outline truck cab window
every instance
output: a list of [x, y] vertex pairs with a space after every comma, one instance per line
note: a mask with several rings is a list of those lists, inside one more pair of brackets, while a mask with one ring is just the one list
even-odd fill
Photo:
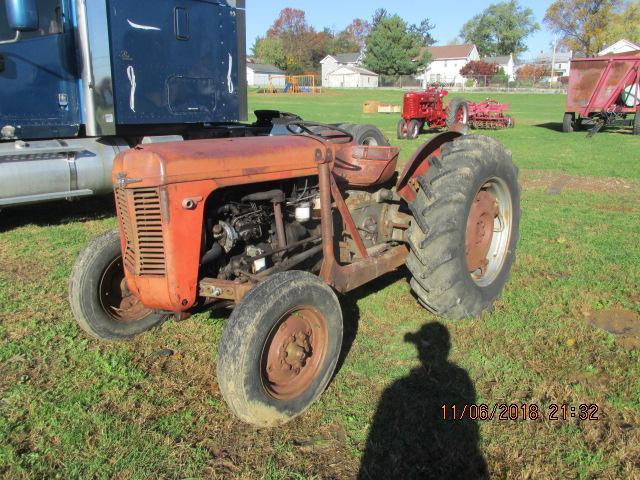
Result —
[[[38, 30], [21, 33], [21, 40], [43, 36], [58, 34], [63, 32], [63, 28], [64, 18], [61, 5], [61, 0], [38, 0], [37, 5], [39, 21]], [[0, 41], [10, 39], [15, 36], [15, 31], [9, 27], [6, 12], [6, 0], [0, 0]]]

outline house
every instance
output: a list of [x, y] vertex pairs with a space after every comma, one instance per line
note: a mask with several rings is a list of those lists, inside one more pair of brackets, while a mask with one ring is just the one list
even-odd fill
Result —
[[502, 68], [505, 73], [508, 77], [509, 81], [515, 81], [515, 61], [512, 53], [507, 56], [503, 56], [487, 57], [482, 58], [482, 61], [491, 64], [495, 64]]
[[327, 75], [325, 79], [323, 75], [323, 86], [338, 88], [377, 88], [379, 85], [379, 75], [362, 67], [352, 66], [341, 66]]
[[607, 47], [598, 53], [598, 56], [602, 56], [616, 54], [630, 53], [634, 53], [640, 50], [640, 46], [632, 42], [625, 39], [622, 39]]
[[320, 61], [322, 73], [322, 86], [329, 86], [329, 75], [342, 67], [359, 67], [362, 65], [363, 55], [361, 52], [354, 52], [352, 53], [348, 53], [328, 55], [322, 60]]
[[284, 88], [286, 83], [285, 72], [274, 66], [273, 65], [247, 62], [247, 84], [250, 86], [267, 87], [270, 83], [277, 88]]
[[548, 53], [542, 52], [535, 57], [534, 64], [542, 66], [548, 66], [548, 70], [553, 72], [547, 79], [551, 82], [558, 82], [560, 77], [568, 77], [570, 72], [570, 62], [573, 55], [573, 51], [566, 52], [560, 51], [556, 51], [555, 54], [551, 52]]
[[471, 44], [461, 44], [459, 45], [435, 46], [427, 47], [432, 56], [432, 60], [423, 73], [416, 78], [421, 79], [424, 87], [431, 83], [462, 84], [465, 79], [460, 74], [460, 69], [464, 67], [468, 62], [481, 59], [475, 45]]

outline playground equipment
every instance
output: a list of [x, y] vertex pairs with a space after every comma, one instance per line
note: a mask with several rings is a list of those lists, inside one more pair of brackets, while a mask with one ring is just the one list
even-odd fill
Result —
[[397, 125], [397, 135], [399, 139], [407, 138], [415, 139], [426, 125], [431, 129], [439, 129], [446, 126], [450, 128], [455, 123], [467, 124], [468, 118], [468, 102], [461, 98], [454, 98], [445, 109], [443, 99], [449, 92], [435, 85], [420, 92], [408, 92], [404, 94], [402, 116]]
[[318, 85], [317, 76], [311, 75], [298, 75], [294, 76], [286, 75], [271, 75], [269, 78], [269, 84], [265, 93], [287, 93], [298, 94], [302, 93], [317, 94], [321, 93], [321, 87]]
[[638, 112], [640, 108], [640, 56], [623, 55], [605, 57], [572, 59], [566, 108], [563, 120], [563, 132], [571, 132], [586, 126], [591, 127], [587, 136], [593, 136], [605, 126], [632, 126], [634, 135], [640, 135], [640, 116]]
[[510, 115], [505, 115], [504, 112], [509, 108], [509, 104], [501, 103], [493, 99], [487, 98], [485, 101], [477, 103], [473, 102], [468, 102], [469, 116], [468, 122], [471, 127], [475, 129], [498, 129], [514, 127], [515, 122]]

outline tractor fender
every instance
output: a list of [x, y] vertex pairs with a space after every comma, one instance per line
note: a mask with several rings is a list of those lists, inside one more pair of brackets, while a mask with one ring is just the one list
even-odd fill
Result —
[[429, 167], [429, 159], [433, 154], [437, 155], [444, 144], [453, 141], [465, 133], [459, 129], [453, 129], [437, 135], [421, 146], [413, 155], [405, 167], [398, 180], [396, 188], [399, 194], [405, 201], [410, 202], [415, 200], [415, 190], [412, 186], [412, 180], [426, 173]]

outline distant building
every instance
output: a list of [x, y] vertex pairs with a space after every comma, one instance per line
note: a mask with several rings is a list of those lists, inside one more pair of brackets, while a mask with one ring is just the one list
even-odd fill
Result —
[[[460, 73], [460, 69], [471, 61], [481, 60], [476, 46], [472, 44], [462, 44], [460, 45], [435, 46], [427, 47], [432, 57], [432, 61], [426, 68], [423, 73], [416, 77], [422, 81], [424, 87], [432, 83], [461, 84], [466, 80]], [[421, 55], [425, 52], [423, 48]]]
[[622, 39], [607, 47], [598, 53], [598, 56], [602, 56], [616, 54], [630, 53], [634, 53], [640, 51], [640, 46], [632, 42], [625, 39]]
[[266, 87], [271, 83], [274, 87], [281, 88], [285, 88], [285, 77], [286, 73], [273, 65], [265, 64], [253, 63], [247, 62], [247, 83], [249, 86]]
[[327, 75], [326, 78], [323, 74], [323, 86], [327, 87], [342, 88], [377, 88], [379, 85], [379, 75], [362, 67], [352, 66], [342, 66]]
[[355, 52], [351, 53], [347, 53], [328, 55], [322, 60], [320, 61], [322, 73], [322, 86], [329, 86], [330, 80], [329, 75], [341, 68], [346, 67], [361, 67], [362, 65], [363, 56], [361, 52]]
[[512, 53], [511, 55], [505, 56], [485, 57], [481, 59], [484, 62], [491, 64], [495, 64], [502, 68], [505, 73], [508, 77], [509, 81], [515, 81], [515, 61]]
[[555, 55], [551, 52], [541, 52], [535, 59], [535, 63], [539, 65], [549, 66], [549, 70], [554, 73], [547, 79], [551, 82], [557, 82], [560, 77], [568, 77], [570, 72], [570, 63], [573, 56], [573, 51], [568, 52], [556, 51]]

